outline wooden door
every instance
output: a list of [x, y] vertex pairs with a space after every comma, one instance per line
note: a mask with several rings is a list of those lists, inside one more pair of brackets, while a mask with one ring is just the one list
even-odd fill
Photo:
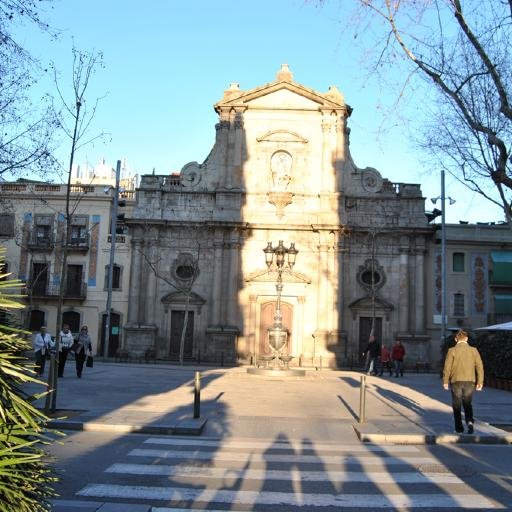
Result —
[[[185, 311], [171, 310], [171, 333], [169, 355], [171, 360], [179, 360], [181, 339], [185, 318]], [[189, 310], [188, 315], [187, 326], [185, 335], [184, 352], [184, 359], [191, 359], [193, 355], [193, 342], [194, 320], [194, 312]]]
[[[272, 326], [274, 322], [274, 317], [276, 306], [276, 302], [268, 302], [261, 305], [260, 314], [259, 347], [259, 355], [267, 355], [272, 354], [272, 350], [269, 345], [268, 340], [268, 328]], [[281, 309], [283, 320], [283, 325], [288, 331], [288, 336], [286, 345], [281, 352], [284, 355], [289, 355], [291, 350], [292, 345], [291, 341], [292, 335], [293, 306], [286, 303], [281, 303]]]

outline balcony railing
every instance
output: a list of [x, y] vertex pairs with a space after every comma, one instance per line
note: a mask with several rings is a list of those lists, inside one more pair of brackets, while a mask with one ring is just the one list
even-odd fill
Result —
[[33, 232], [28, 242], [29, 249], [35, 250], [46, 251], [50, 251], [54, 249], [55, 243], [53, 236], [45, 236], [47, 237], [38, 236]]
[[[47, 284], [44, 286], [37, 284], [32, 289], [32, 298], [49, 299], [58, 299], [60, 292], [60, 284]], [[64, 299], [72, 299], [85, 300], [87, 296], [87, 285], [84, 281], [79, 283], [69, 283], [64, 292]]]
[[68, 244], [68, 250], [73, 251], [80, 251], [85, 252], [89, 250], [89, 242], [90, 240], [89, 233], [84, 234], [79, 237], [69, 237]]

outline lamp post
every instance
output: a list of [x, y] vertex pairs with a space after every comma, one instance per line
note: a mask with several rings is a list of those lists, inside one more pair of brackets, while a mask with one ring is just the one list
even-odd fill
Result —
[[280, 352], [286, 344], [288, 334], [287, 329], [284, 328], [282, 322], [281, 298], [283, 287], [282, 275], [284, 270], [291, 270], [295, 264], [298, 251], [295, 247], [295, 243], [290, 243], [289, 248], [285, 247], [281, 239], [276, 247], [272, 247], [272, 242], [268, 242], [267, 246], [264, 250], [266, 264], [269, 270], [275, 264], [277, 272], [276, 290], [277, 294], [277, 300], [273, 326], [268, 329], [268, 338], [269, 344], [274, 353], [274, 358], [279, 357]]
[[[441, 169], [441, 195], [431, 199], [432, 203], [436, 204], [439, 199], [441, 200], [441, 345], [443, 345], [446, 337], [447, 317], [447, 295], [446, 250], [446, 233], [445, 210], [445, 171]], [[457, 201], [448, 196], [449, 204], [452, 205]]]
[[119, 200], [119, 185], [120, 179], [121, 161], [119, 159], [116, 166], [116, 173], [114, 193], [110, 229], [111, 239], [110, 254], [108, 272], [107, 297], [105, 328], [104, 333], [103, 356], [108, 358], [109, 345], [111, 333], [111, 317], [112, 299], [113, 277], [113, 270], [115, 258], [116, 235], [117, 215]]

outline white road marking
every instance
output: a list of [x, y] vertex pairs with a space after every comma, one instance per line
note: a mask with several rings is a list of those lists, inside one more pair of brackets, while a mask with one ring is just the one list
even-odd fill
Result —
[[229, 448], [258, 449], [290, 449], [296, 451], [308, 450], [319, 451], [328, 451], [332, 453], [344, 452], [348, 451], [355, 452], [387, 452], [391, 451], [396, 452], [420, 452], [416, 446], [406, 445], [395, 445], [383, 446], [354, 444], [356, 445], [343, 445], [319, 443], [304, 443], [295, 441], [285, 442], [266, 441], [256, 440], [252, 441], [242, 440], [205, 440], [183, 439], [155, 437], [144, 440], [144, 444], [154, 444], [172, 446], [182, 446], [215, 447], [220, 449]]
[[107, 473], [151, 476], [171, 476], [177, 478], [197, 477], [218, 479], [231, 478], [250, 480], [273, 480], [305, 482], [354, 482], [388, 484], [394, 483], [437, 484], [463, 484], [462, 480], [451, 473], [431, 473], [409, 472], [388, 473], [384, 471], [379, 472], [319, 471], [301, 471], [296, 474], [290, 471], [282, 470], [238, 469], [189, 466], [154, 465], [116, 463], [106, 469]]
[[281, 505], [315, 507], [329, 506], [334, 507], [379, 508], [456, 508], [489, 509], [504, 508], [500, 505], [496, 505], [486, 498], [477, 494], [412, 494], [408, 495], [400, 494], [335, 494], [303, 493], [299, 495], [284, 492], [215, 490], [174, 487], [113, 485], [103, 484], [89, 484], [76, 494], [82, 496], [91, 497], [170, 501], [187, 501], [211, 504], [215, 503], [247, 505], [251, 506], [262, 505]]
[[348, 455], [310, 455], [290, 454], [244, 453], [216, 452], [202, 452], [198, 451], [190, 452], [178, 450], [138, 449], [133, 449], [127, 454], [131, 456], [165, 458], [181, 459], [223, 461], [262, 462], [311, 463], [338, 464], [343, 464], [354, 463], [396, 465], [401, 465], [408, 464], [413, 465], [435, 463], [435, 459], [431, 457], [397, 457], [382, 455], [371, 455], [367, 456], [361, 455], [356, 456]]

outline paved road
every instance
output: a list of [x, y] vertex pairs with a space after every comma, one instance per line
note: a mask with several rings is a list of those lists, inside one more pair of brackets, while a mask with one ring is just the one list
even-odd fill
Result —
[[81, 428], [91, 427], [94, 432], [69, 432], [62, 445], [52, 447], [62, 479], [58, 489], [62, 497], [55, 502], [55, 512], [168, 512], [180, 510], [249, 510], [264, 511], [364, 509], [413, 510], [512, 510], [512, 445], [483, 445], [475, 442], [510, 442], [507, 433], [489, 424], [512, 424], [512, 393], [489, 389], [475, 396], [477, 436], [454, 436], [449, 394], [443, 391], [437, 374], [410, 374], [401, 379], [368, 378], [366, 422], [359, 426], [359, 373], [335, 371], [308, 372], [305, 378], [267, 379], [248, 375], [244, 368], [218, 369], [203, 368], [201, 417], [208, 420], [200, 437], [152, 436], [125, 433], [130, 427], [159, 427], [191, 420], [194, 368], [148, 365], [121, 365], [98, 363], [79, 380], [69, 372], [59, 381], [58, 408]]
[[89, 445], [87, 436], [101, 436], [96, 433], [71, 433], [75, 440], [68, 440], [83, 456], [64, 462], [68, 482], [60, 485], [67, 498], [55, 501], [55, 512], [174, 512], [185, 510], [271, 511], [276, 512], [335, 510], [422, 510], [509, 510], [512, 505], [512, 496], [505, 490], [511, 467], [500, 470], [492, 462], [503, 448], [496, 446], [470, 446], [461, 451], [459, 446], [432, 446], [353, 444], [313, 442], [309, 439], [295, 440], [283, 435], [270, 439], [188, 437], [125, 435], [118, 438], [98, 437]]

